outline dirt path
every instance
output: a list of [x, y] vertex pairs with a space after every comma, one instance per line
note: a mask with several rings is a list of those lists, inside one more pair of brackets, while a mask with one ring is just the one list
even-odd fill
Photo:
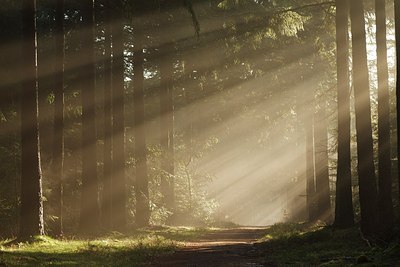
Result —
[[201, 239], [193, 242], [187, 242], [185, 247], [168, 256], [155, 259], [151, 266], [163, 266], [170, 267], [189, 266], [193, 267], [204, 266], [245, 266], [254, 267], [265, 266], [259, 262], [261, 262], [260, 256], [255, 247], [254, 242], [265, 234], [267, 228], [239, 228], [222, 230], [208, 234]]

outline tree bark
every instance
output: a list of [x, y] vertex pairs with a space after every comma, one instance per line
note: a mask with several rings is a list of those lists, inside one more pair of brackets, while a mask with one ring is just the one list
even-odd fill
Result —
[[376, 18], [377, 69], [378, 87], [378, 158], [379, 182], [378, 201], [379, 219], [382, 233], [386, 236], [390, 235], [393, 227], [393, 214], [392, 191], [391, 162], [390, 139], [390, 108], [389, 97], [388, 74], [387, 52], [386, 33], [386, 5], [385, 0], [375, 0]]
[[135, 147], [136, 175], [136, 184], [135, 188], [136, 202], [136, 222], [138, 226], [147, 226], [149, 223], [150, 212], [149, 203], [149, 195], [148, 182], [146, 140], [145, 136], [144, 101], [144, 61], [143, 46], [140, 34], [139, 32], [135, 45], [133, 68], [134, 68], [134, 125]]
[[81, 57], [83, 64], [81, 69], [82, 99], [82, 186], [81, 207], [80, 230], [85, 233], [95, 233], [99, 228], [99, 222], [98, 189], [97, 171], [96, 150], [95, 110], [95, 72], [94, 49], [94, 4], [93, 0], [84, 0], [82, 3], [82, 21], [81, 38], [82, 46]]
[[331, 222], [332, 218], [330, 196], [328, 160], [328, 142], [327, 138], [328, 134], [327, 128], [326, 105], [326, 100], [324, 96], [322, 96], [322, 100], [318, 101], [319, 105], [319, 109], [316, 111], [314, 123], [314, 135], [315, 157], [315, 178], [316, 194], [317, 214], [317, 218], [327, 223]]
[[312, 92], [304, 92], [312, 97], [307, 97], [306, 106], [307, 104], [306, 113], [306, 117], [304, 121], [305, 126], [306, 142], [306, 202], [308, 214], [308, 220], [311, 222], [317, 220], [316, 212], [315, 193], [316, 193], [315, 189], [314, 160], [314, 145], [313, 126], [313, 122], [312, 109], [309, 107], [314, 105]]
[[367, 235], [372, 234], [376, 231], [377, 192], [373, 152], [373, 146], [371, 122], [371, 113], [369, 81], [369, 77], [367, 61], [366, 38], [365, 30], [364, 9], [362, 1], [350, 1], [350, 7], [351, 27], [352, 37], [353, 73], [355, 104], [356, 121], [358, 168], [360, 205], [361, 221], [361, 229], [363, 233]]
[[126, 226], [126, 216], [127, 212], [126, 207], [126, 191], [125, 168], [125, 134], [124, 111], [124, 53], [123, 30], [124, 25], [122, 20], [123, 16], [115, 6], [112, 10], [113, 12], [113, 17], [111, 29], [113, 36], [113, 63], [112, 67], [113, 71], [112, 82], [113, 93], [112, 98], [113, 127], [112, 134], [113, 156], [112, 166], [113, 178], [113, 196], [112, 200], [113, 210], [113, 227], [117, 230], [123, 230]]
[[21, 71], [22, 88], [21, 111], [21, 166], [22, 170], [21, 181], [21, 193], [20, 226], [19, 237], [23, 239], [35, 235], [44, 235], [42, 191], [40, 157], [40, 153], [39, 149], [40, 145], [38, 130], [38, 102], [36, 52], [36, 21], [35, 17], [36, 7], [36, 0], [24, 0], [22, 3], [22, 29], [23, 35], [22, 54], [24, 61]]
[[[399, 203], [400, 201], [400, 159], [399, 161], [400, 155], [400, 131], [397, 129], [400, 129], [400, 71], [397, 71], [396, 74], [396, 109], [397, 143], [397, 175], [399, 190]], [[400, 70], [400, 2], [399, 0], [395, 0], [394, 2], [395, 16], [395, 23], [396, 55], [396, 70]]]
[[57, 236], [61, 236], [63, 232], [63, 227], [62, 223], [63, 219], [63, 215], [62, 211], [63, 207], [63, 172], [64, 150], [64, 137], [63, 133], [64, 125], [64, 21], [64, 0], [58, 0], [56, 3], [56, 57], [56, 67], [54, 76], [55, 82], [55, 86], [54, 93], [55, 97], [54, 106], [54, 128], [53, 151], [53, 177], [54, 175], [56, 185], [54, 190], [55, 212], [56, 218], [54, 228], [54, 234]]
[[350, 91], [349, 68], [349, 64], [348, 23], [349, 19], [348, 0], [336, 0], [336, 25], [337, 67], [337, 91], [338, 113], [338, 150], [337, 173], [336, 188], [335, 211], [335, 217], [334, 226], [341, 228], [346, 228], [354, 225], [354, 215], [352, 199], [351, 163], [350, 136], [350, 125], [351, 121], [350, 112]]

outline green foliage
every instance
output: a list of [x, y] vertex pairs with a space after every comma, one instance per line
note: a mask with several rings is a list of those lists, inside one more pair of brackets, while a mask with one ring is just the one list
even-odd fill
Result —
[[288, 11], [280, 14], [274, 17], [271, 21], [272, 26], [276, 28], [276, 32], [281, 35], [289, 37], [297, 37], [298, 32], [304, 30], [304, 25], [307, 21], [309, 18], [303, 16], [296, 12], [290, 11]]
[[399, 244], [395, 242], [388, 244], [384, 247], [375, 246], [371, 247], [362, 237], [359, 230], [355, 228], [340, 230], [320, 225], [302, 223], [300, 224], [277, 224], [272, 226], [268, 230], [266, 235], [258, 245], [262, 250], [267, 251], [272, 250], [274, 253], [269, 253], [265, 261], [281, 266], [293, 265], [302, 266], [351, 266], [363, 260], [373, 266], [392, 266], [400, 260], [399, 248]]
[[34, 237], [29, 242], [15, 243], [8, 245], [5, 241], [0, 244], [0, 264], [4, 264], [8, 266], [43, 266], [58, 265], [63, 266], [67, 265], [90, 266], [134, 266], [154, 256], [172, 252], [178, 244], [174, 241], [153, 233], [144, 231], [139, 231], [130, 236], [115, 237], [111, 236], [93, 240], [73, 239], [57, 240], [46, 236]]

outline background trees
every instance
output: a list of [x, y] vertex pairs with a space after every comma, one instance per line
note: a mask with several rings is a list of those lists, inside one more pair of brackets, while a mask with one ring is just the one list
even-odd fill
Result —
[[54, 104], [55, 105], [54, 112], [54, 128], [53, 151], [52, 158], [53, 156], [53, 172], [56, 182], [56, 186], [54, 190], [56, 196], [54, 200], [55, 202], [56, 223], [54, 230], [55, 235], [62, 235], [63, 207], [62, 203], [63, 181], [64, 142], [64, 135], [63, 131], [64, 127], [64, 42], [64, 0], [60, 0], [56, 2], [56, 50], [57, 48], [56, 57], [56, 68], [54, 72], [55, 85], [54, 96], [55, 97]]
[[[364, 233], [374, 233], [377, 214], [374, 199], [378, 199], [374, 164], [379, 163], [379, 204], [390, 222], [391, 169], [389, 120], [395, 118], [388, 107], [394, 98], [391, 94], [393, 75], [391, 57], [383, 53], [392, 46], [381, 29], [385, 27], [384, 8], [381, 1], [377, 1], [376, 42], [371, 31], [364, 32], [365, 25], [364, 16], [376, 11], [370, 4], [364, 12], [360, 3], [351, 2], [352, 56], [351, 62], [348, 41], [348, 2], [338, 0], [335, 7], [332, 2], [310, 1], [298, 4], [292, 1], [282, 1], [278, 3], [246, 1], [199, 1], [183, 5], [180, 1], [140, 3], [136, 1], [74, 1], [51, 3], [40, 0], [37, 18], [41, 26], [38, 32], [41, 104], [39, 108], [46, 115], [43, 124], [53, 126], [40, 131], [48, 144], [42, 145], [45, 206], [45, 219], [52, 233], [59, 235], [64, 225], [67, 232], [74, 232], [80, 227], [83, 232], [111, 229], [121, 231], [130, 227], [152, 224], [223, 224], [226, 220], [249, 225], [264, 225], [279, 221], [320, 220], [331, 223], [331, 205], [335, 204], [335, 225], [345, 228], [354, 224], [354, 214], [360, 210]], [[14, 86], [6, 77], [2, 81], [1, 121], [1, 148], [7, 155], [1, 174], [5, 187], [19, 195], [19, 141], [15, 136], [18, 118], [28, 114], [3, 99], [11, 99], [19, 104], [28, 100], [14, 98], [8, 89], [20, 86], [22, 78]], [[18, 210], [19, 202], [3, 193], [1, 211], [17, 218], [10, 210]], [[15, 41], [10, 32], [1, 32], [15, 43], [24, 32], [15, 25]], [[377, 62], [371, 53], [376, 44], [378, 53], [378, 81], [372, 67]], [[57, 51], [51, 64], [46, 64], [53, 48]], [[353, 63], [352, 76], [349, 80], [349, 62]], [[355, 147], [359, 150], [356, 157], [351, 157]], [[355, 115], [356, 133], [351, 127]], [[354, 100], [351, 94], [350, 85], [354, 85]], [[11, 7], [16, 3], [7, 2], [6, 6]], [[357, 177], [360, 185], [359, 195], [357, 189]], [[7, 25], [14, 20], [6, 17]], [[14, 173], [7, 170], [13, 165]]]
[[82, 232], [90, 232], [95, 231], [99, 228], [100, 220], [98, 197], [97, 157], [96, 146], [95, 99], [95, 60], [94, 33], [95, 29], [94, 18], [94, 4], [93, 0], [87, 0], [81, 2], [82, 14], [82, 22], [80, 30], [80, 38], [82, 42], [80, 54], [81, 55], [78, 67], [80, 71], [80, 79], [82, 107], [82, 188], [81, 204], [80, 227]]
[[35, 16], [36, 8], [36, 1], [32, 0], [26, 0], [22, 2], [22, 50], [24, 62], [20, 71], [22, 84], [21, 85], [21, 182], [20, 227], [19, 238], [26, 238], [30, 236], [44, 234], [43, 210], [42, 193], [42, 177], [39, 152], [38, 111], [37, 71], [36, 64], [36, 20]]

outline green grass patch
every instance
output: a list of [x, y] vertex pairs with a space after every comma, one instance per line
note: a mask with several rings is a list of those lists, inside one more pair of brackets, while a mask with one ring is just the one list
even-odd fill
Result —
[[183, 227], [150, 227], [132, 231], [127, 234], [122, 234], [118, 232], [113, 232], [101, 237], [93, 238], [71, 237], [60, 240], [45, 236], [37, 236], [32, 238], [27, 242], [19, 242], [8, 240], [0, 241], [0, 266], [47, 266], [51, 265], [66, 266], [136, 266], [150, 261], [154, 257], [172, 253], [186, 241], [194, 241], [215, 230], [205, 228]]
[[132, 237], [127, 236], [115, 238], [112, 237], [89, 240], [77, 239], [57, 240], [47, 237], [36, 237], [33, 242], [21, 243], [17, 243], [5, 246], [6, 242], [2, 242], [0, 249], [0, 264], [7, 266], [44, 266], [53, 265], [66, 266], [70, 265], [77, 266], [136, 266], [143, 262], [150, 260], [151, 257], [169, 253], [173, 251], [179, 244], [173, 240], [167, 239], [161, 236], [152, 234], [137, 236]]
[[285, 224], [276, 224], [270, 228], [265, 236], [258, 245], [265, 253], [265, 262], [280, 266], [350, 266], [361, 263], [365, 266], [400, 266], [400, 248], [398, 242], [394, 242], [384, 247], [370, 247], [366, 241], [361, 237], [360, 231], [356, 228], [341, 230], [319, 225], [289, 223]]

